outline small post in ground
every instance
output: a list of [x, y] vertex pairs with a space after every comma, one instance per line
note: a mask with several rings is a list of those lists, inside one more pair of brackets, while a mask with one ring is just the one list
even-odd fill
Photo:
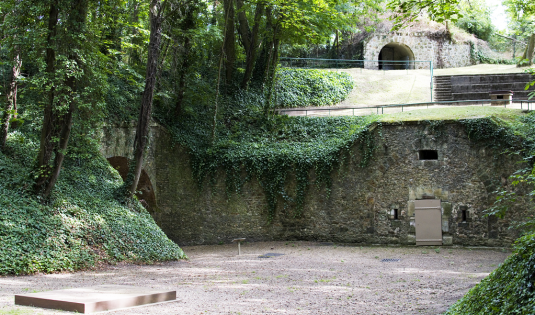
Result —
[[237, 242], [238, 246], [238, 255], [241, 255], [241, 251], [240, 244], [242, 241], [245, 241], [245, 238], [240, 238], [236, 239], [233, 239], [232, 242]]

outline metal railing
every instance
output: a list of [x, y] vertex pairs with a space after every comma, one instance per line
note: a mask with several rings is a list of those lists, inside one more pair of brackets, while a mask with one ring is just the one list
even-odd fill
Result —
[[[352, 116], [355, 116], [355, 110], [371, 110], [375, 109], [376, 113], [374, 114], [384, 114], [385, 109], [394, 108], [401, 108], [402, 113], [406, 107], [424, 107], [429, 108], [429, 106], [479, 106], [477, 105], [486, 106], [484, 105], [493, 106], [502, 106], [505, 108], [514, 104], [520, 104], [520, 109], [530, 111], [535, 109], [535, 100], [512, 100], [509, 105], [508, 102], [501, 99], [493, 100], [485, 99], [487, 100], [474, 100], [452, 101], [429, 102], [419, 103], [396, 104], [354, 107], [316, 108], [309, 108], [305, 109], [299, 108], [291, 109], [293, 108], [277, 109], [274, 111], [279, 114], [286, 114], [289, 112], [304, 112], [307, 117], [309, 112], [328, 112], [328, 115], [331, 116], [331, 112], [352, 110]], [[497, 103], [500, 105], [491, 105], [494, 103]], [[505, 103], [503, 105], [499, 103]], [[370, 113], [366, 115], [373, 114]]]

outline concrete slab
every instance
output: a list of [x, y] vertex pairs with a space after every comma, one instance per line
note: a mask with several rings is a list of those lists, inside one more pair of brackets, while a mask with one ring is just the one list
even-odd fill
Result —
[[15, 295], [15, 304], [20, 305], [62, 310], [83, 313], [89, 313], [117, 309], [167, 301], [176, 300], [176, 291], [164, 291], [147, 288], [123, 285], [99, 285], [99, 286], [51, 291], [29, 294]]

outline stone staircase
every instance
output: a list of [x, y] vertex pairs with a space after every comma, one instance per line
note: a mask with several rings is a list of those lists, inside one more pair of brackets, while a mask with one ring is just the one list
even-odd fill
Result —
[[465, 75], [443, 76], [436, 76], [433, 78], [434, 84], [434, 101], [450, 101], [473, 100], [483, 100], [490, 99], [489, 92], [500, 90], [509, 90], [513, 91], [513, 99], [523, 100], [528, 99], [528, 95], [529, 91], [525, 91], [525, 87], [527, 83], [535, 80], [535, 77], [528, 74], [518, 73], [514, 74], [502, 74], [480, 75]]
[[436, 76], [433, 78], [434, 84], [434, 93], [433, 100], [436, 101], [453, 101], [452, 93], [451, 76]]

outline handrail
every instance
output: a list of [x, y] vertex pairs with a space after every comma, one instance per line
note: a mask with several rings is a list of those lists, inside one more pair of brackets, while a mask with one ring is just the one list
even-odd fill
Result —
[[509, 101], [501, 99], [494, 100], [488, 99], [484, 100], [473, 100], [451, 101], [426, 102], [418, 103], [392, 104], [379, 105], [356, 107], [348, 107], [320, 108], [322, 107], [314, 108], [291, 108], [275, 109], [275, 113], [282, 114], [286, 112], [305, 112], [305, 115], [308, 116], [308, 111], [328, 111], [330, 116], [331, 111], [353, 110], [353, 117], [354, 115], [354, 110], [371, 109], [377, 109], [377, 114], [379, 114], [378, 110], [381, 109], [381, 114], [383, 114], [385, 108], [392, 108], [401, 107], [403, 113], [404, 107], [410, 107], [427, 106], [428, 109], [430, 104], [431, 105], [459, 106], [463, 104], [481, 104], [482, 107], [486, 103], [505, 102], [504, 106], [506, 109], [508, 101], [510, 105], [520, 103], [522, 111], [525, 103], [527, 106], [526, 110], [533, 110], [532, 104], [535, 104], [535, 100], [513, 100]]

